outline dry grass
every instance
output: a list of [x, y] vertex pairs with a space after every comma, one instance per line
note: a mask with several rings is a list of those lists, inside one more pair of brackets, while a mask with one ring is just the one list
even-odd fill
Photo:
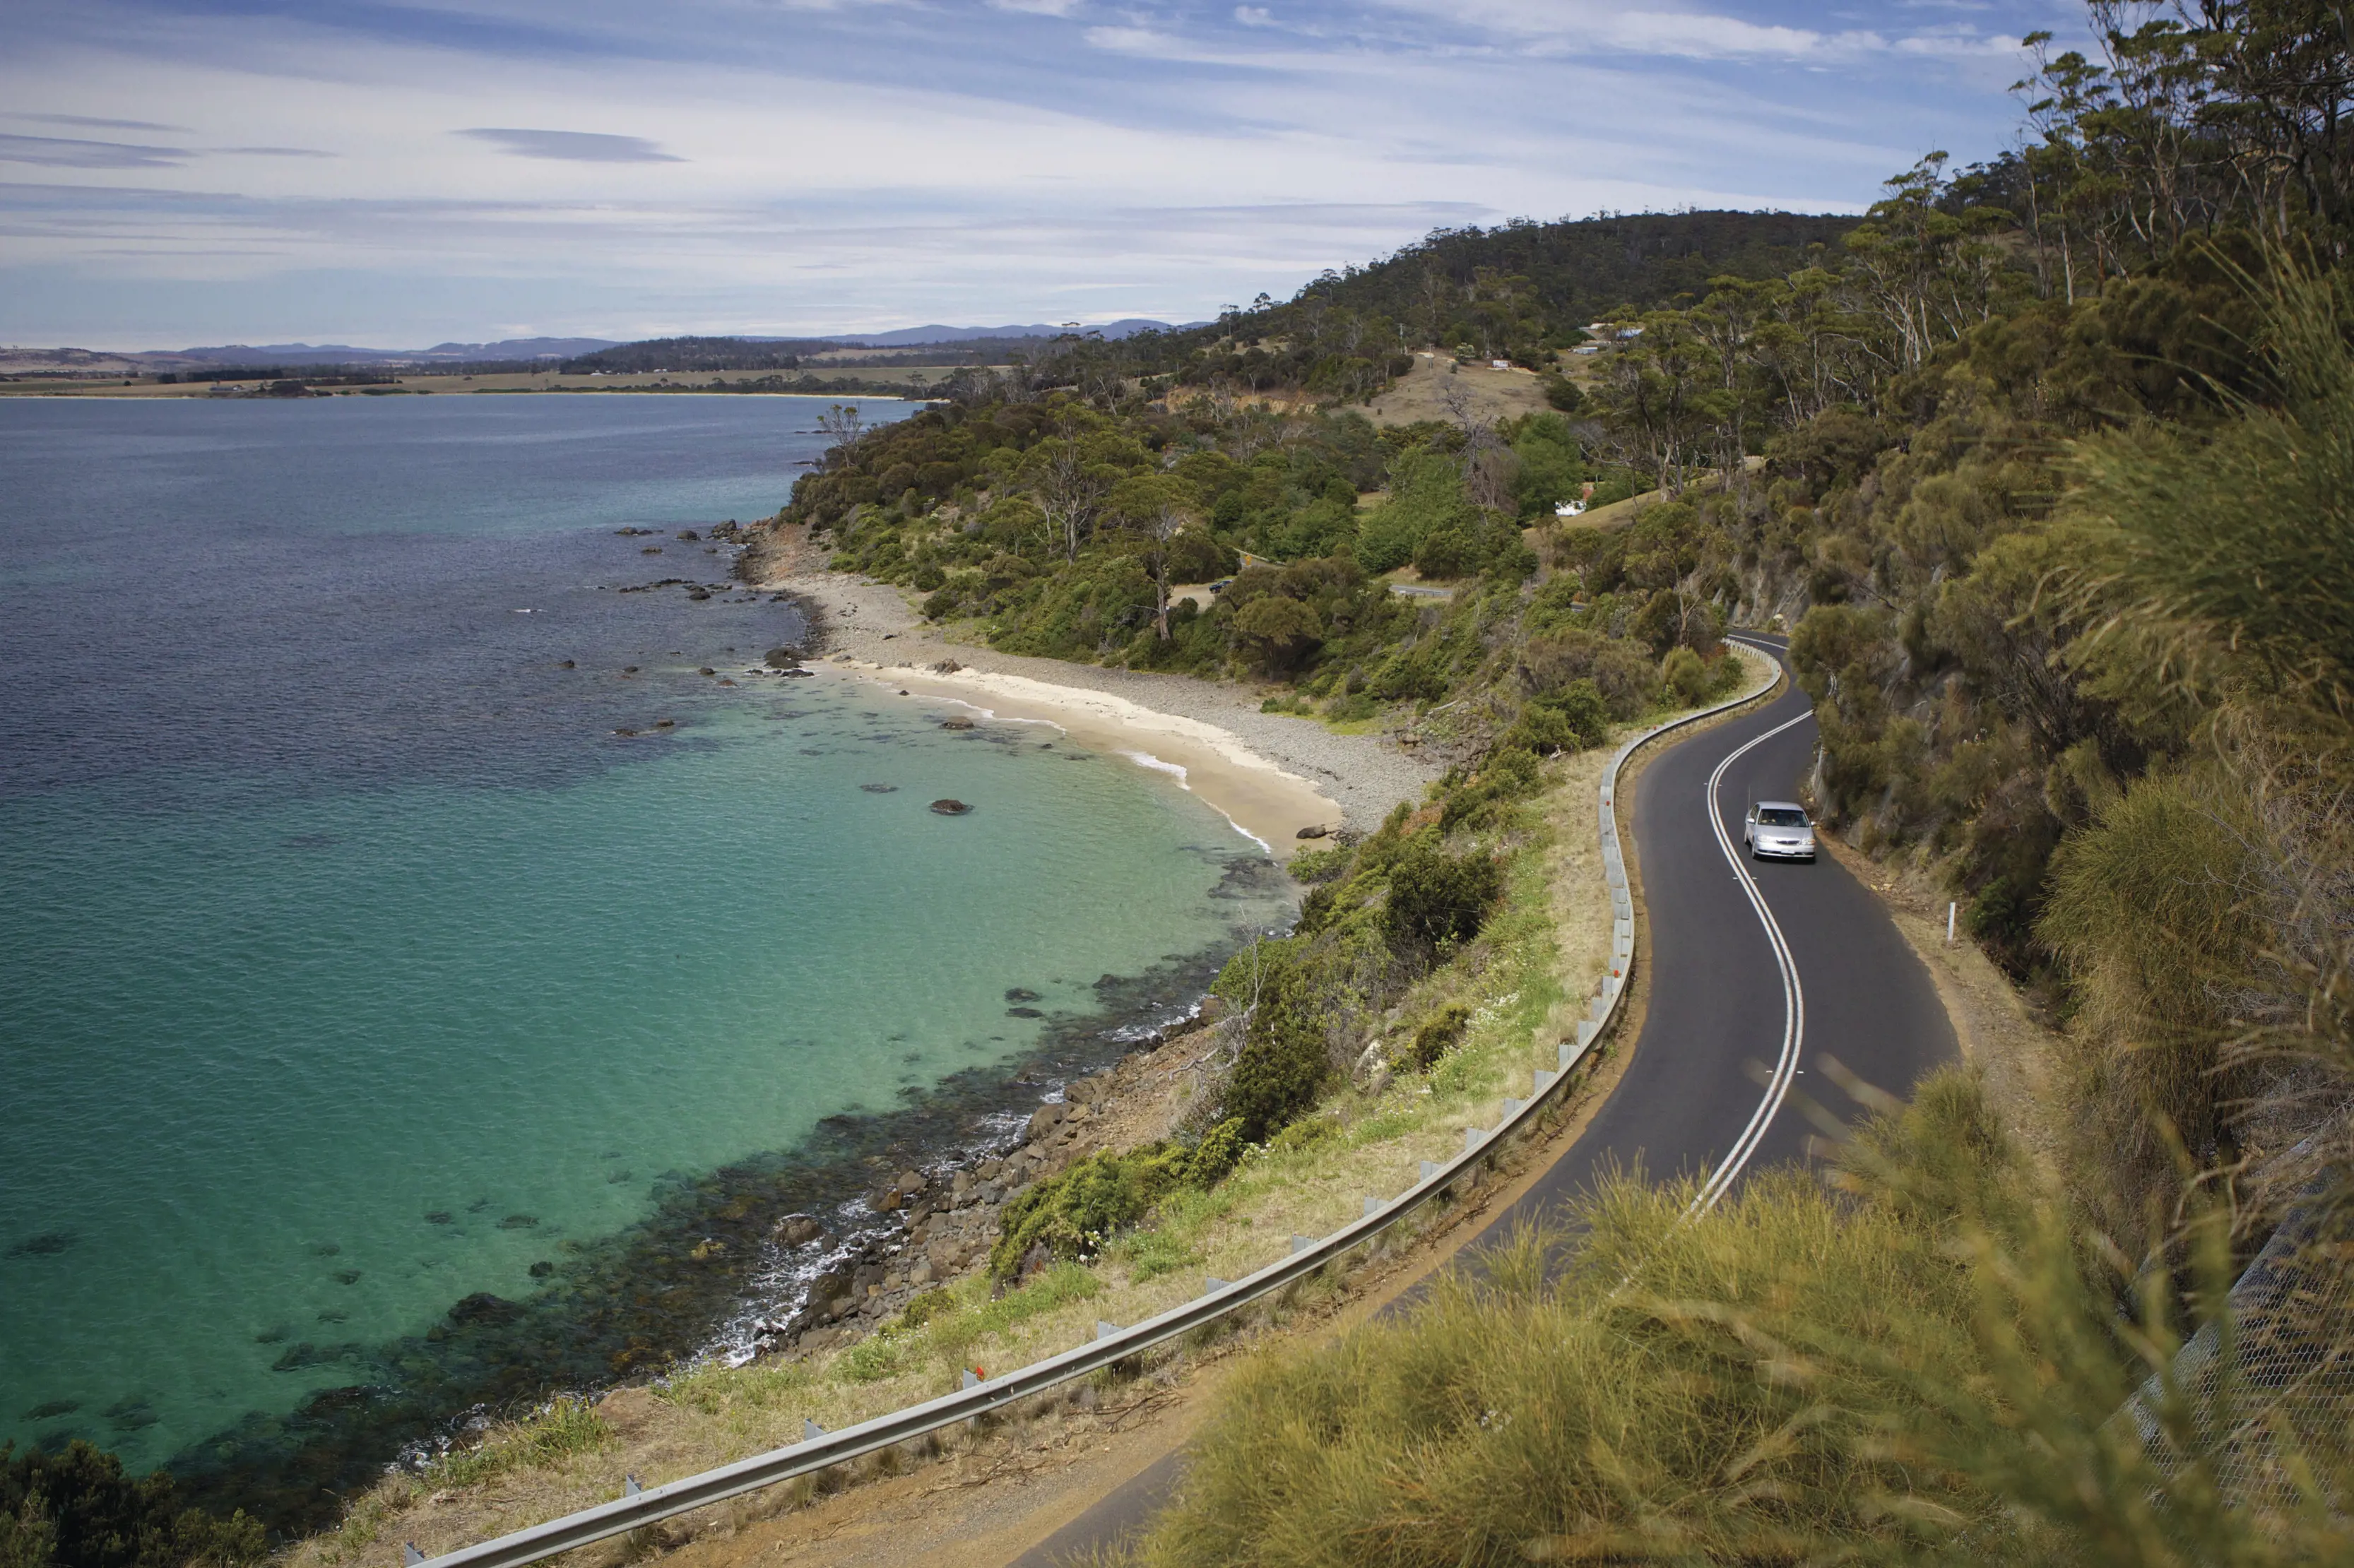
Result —
[[[1134, 1556], [1153, 1568], [1247, 1563], [1276, 1568], [1545, 1562], [1808, 1563], [1887, 1562], [2282, 1564], [2343, 1558], [2353, 1541], [2320, 1501], [2343, 1478], [2326, 1469], [2257, 1509], [2220, 1494], [2204, 1465], [2162, 1468], [2117, 1411], [2151, 1367], [2167, 1365], [2179, 1341], [2158, 1310], [2123, 1320], [2115, 1308], [2120, 1277], [2086, 1262], [2064, 1204], [2008, 1147], [1968, 1073], [1951, 1069], [1924, 1083], [1914, 1105], [1867, 1129], [1847, 1153], [1836, 1193], [1800, 1170], [1766, 1171], [1703, 1217], [1687, 1213], [1691, 1189], [1618, 1183], [1587, 1203], [1575, 1252], [1532, 1234], [1481, 1277], [1448, 1277], [1415, 1315], [1365, 1325], [1335, 1344], [1238, 1369], [1198, 1442], [1185, 1489]], [[2169, 1434], [2232, 1410], [2232, 1396], [2166, 1390], [2152, 1414]]]
[[1469, 392], [1471, 399], [1467, 413], [1484, 423], [1550, 408], [1536, 374], [1516, 367], [1499, 371], [1485, 364], [1457, 366], [1445, 356], [1428, 359], [1417, 357], [1414, 369], [1374, 398], [1365, 410], [1375, 425], [1393, 426], [1432, 420], [1453, 423], [1454, 417], [1444, 400], [1450, 387]]

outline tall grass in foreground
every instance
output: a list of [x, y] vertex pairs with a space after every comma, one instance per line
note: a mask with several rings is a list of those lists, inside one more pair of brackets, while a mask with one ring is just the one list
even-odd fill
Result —
[[[2178, 1350], [2156, 1291], [2139, 1319], [2115, 1311], [2116, 1289], [1996, 1130], [1973, 1079], [1949, 1071], [1857, 1138], [1832, 1188], [1800, 1171], [1768, 1171], [1705, 1217], [1685, 1220], [1689, 1192], [1619, 1181], [1584, 1207], [1575, 1247], [1536, 1234], [1438, 1287], [1426, 1308], [1305, 1355], [1264, 1358], [1238, 1377], [1200, 1443], [1184, 1493], [1137, 1551], [1142, 1564], [1447, 1564], [1543, 1562], [1798, 1563], [1872, 1561], [2253, 1564], [2347, 1558], [2354, 1543], [2324, 1506], [2346, 1478], [2296, 1468], [2301, 1487], [2254, 1504], [2223, 1495], [2203, 1458], [2160, 1468], [2120, 1408]], [[2221, 1382], [2191, 1399], [2161, 1380], [2151, 1407], [2161, 1428], [2194, 1453], [2193, 1434], [2263, 1419]]]

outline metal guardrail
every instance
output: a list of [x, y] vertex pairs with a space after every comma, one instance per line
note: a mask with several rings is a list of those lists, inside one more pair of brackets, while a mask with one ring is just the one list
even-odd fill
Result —
[[1100, 1323], [1092, 1342], [985, 1382], [967, 1373], [965, 1388], [832, 1433], [807, 1424], [808, 1436], [799, 1443], [661, 1486], [635, 1490], [613, 1501], [429, 1559], [408, 1547], [410, 1568], [514, 1568], [760, 1489], [799, 1478], [981, 1415], [1130, 1357], [1217, 1320], [1281, 1289], [1384, 1232], [1445, 1190], [1542, 1114], [1552, 1096], [1614, 1019], [1626, 991], [1634, 949], [1633, 906], [1615, 811], [1619, 770], [1638, 748], [1662, 735], [1754, 701], [1780, 683], [1778, 669], [1774, 679], [1736, 697], [1646, 730], [1625, 742], [1606, 767], [1597, 794], [1598, 829], [1613, 912], [1610, 969], [1573, 1040], [1560, 1043], [1557, 1068], [1535, 1071], [1529, 1098], [1505, 1098], [1503, 1119], [1492, 1129], [1466, 1127], [1464, 1151], [1444, 1163], [1424, 1160], [1416, 1185], [1386, 1202], [1367, 1197], [1363, 1217], [1317, 1241], [1295, 1236], [1289, 1255], [1238, 1281], [1214, 1281], [1203, 1296], [1127, 1329]]

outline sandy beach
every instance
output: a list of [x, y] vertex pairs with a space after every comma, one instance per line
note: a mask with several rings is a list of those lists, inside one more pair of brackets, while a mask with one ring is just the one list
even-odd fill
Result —
[[949, 640], [917, 615], [896, 588], [848, 575], [783, 566], [760, 584], [764, 589], [790, 591], [809, 603], [822, 641], [812, 666], [874, 681], [911, 697], [958, 703], [995, 720], [1054, 724], [1077, 744], [1181, 773], [1186, 787], [1281, 858], [1302, 847], [1301, 828], [1372, 830], [1401, 800], [1418, 802], [1444, 767], [1409, 753], [1386, 736], [1335, 734], [1313, 719], [1259, 712], [1262, 694], [1250, 685], [1018, 656]]

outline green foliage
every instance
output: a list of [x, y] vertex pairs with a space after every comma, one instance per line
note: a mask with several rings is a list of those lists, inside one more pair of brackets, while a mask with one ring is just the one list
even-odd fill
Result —
[[1590, 677], [1580, 677], [1567, 684], [1532, 696], [1523, 706], [1522, 716], [1500, 741], [1500, 747], [1520, 747], [1541, 755], [1587, 749], [1601, 745], [1609, 734], [1611, 714], [1597, 686]]
[[[1564, 1269], [1559, 1235], [1527, 1232], [1470, 1269], [1446, 1272], [1416, 1312], [1371, 1320], [1332, 1344], [1260, 1355], [1225, 1389], [1182, 1491], [1140, 1544], [1135, 1561], [1157, 1568], [1226, 1563], [1458, 1564], [1534, 1561], [2091, 1563], [2270, 1564], [2338, 1557], [2354, 1544], [2318, 1503], [2291, 1498], [2254, 1521], [2197, 1466], [2167, 1469], [2115, 1414], [2145, 1375], [2137, 1343], [2161, 1356], [2179, 1340], [2161, 1314], [2120, 1323], [2108, 1277], [2084, 1264], [2066, 1215], [2040, 1196], [1969, 1081], [1951, 1073], [1924, 1085], [1914, 1107], [1869, 1129], [1843, 1160], [1840, 1193], [1800, 1171], [1759, 1171], [1716, 1208], [1694, 1217], [1686, 1187], [1611, 1183], [1569, 1217], [1583, 1239]], [[2155, 1413], [2168, 1431], [2231, 1411], [2229, 1389], [2201, 1401], [2169, 1393]]]
[[1356, 556], [1368, 572], [1384, 573], [1417, 560], [1427, 538], [1441, 534], [1477, 539], [1479, 529], [1477, 510], [1465, 496], [1461, 461], [1451, 454], [1425, 445], [1402, 451], [1390, 464], [1390, 494], [1364, 516], [1360, 525]]
[[[1508, 740], [1490, 750], [1471, 777], [1459, 788], [1450, 792], [1442, 805], [1439, 826], [1442, 833], [1451, 832], [1462, 825], [1481, 825], [1492, 820], [1499, 805], [1534, 795], [1543, 785], [1543, 771], [1533, 750]], [[1393, 869], [1393, 906], [1398, 899], [1398, 884]], [[1407, 895], [1411, 898], [1425, 896], [1418, 887]], [[1469, 930], [1453, 940], [1468, 939]]]
[[0, 1445], [0, 1559], [17, 1568], [235, 1568], [262, 1560], [268, 1546], [261, 1526], [239, 1510], [226, 1520], [179, 1504], [172, 1478], [161, 1471], [135, 1479], [126, 1476], [119, 1458], [77, 1438], [59, 1453], [16, 1453], [13, 1445]]
[[1304, 850], [1294, 855], [1288, 868], [1294, 878], [1303, 883], [1315, 884], [1329, 882], [1346, 872], [1354, 857], [1353, 846], [1335, 843], [1322, 848]]
[[1239, 993], [1228, 992], [1248, 1009], [1245, 1037], [1226, 1080], [1222, 1115], [1237, 1121], [1243, 1140], [1260, 1143], [1313, 1107], [1332, 1077], [1329, 1048], [1339, 1010], [1335, 1005], [1347, 956], [1338, 945], [1304, 935], [1257, 944], [1230, 962], [1220, 981], [1222, 990], [1231, 982]]
[[2105, 436], [2087, 443], [2082, 452], [2087, 483], [2078, 501], [2083, 514], [2108, 521], [2124, 596], [2138, 614], [2211, 629], [2211, 636], [2260, 667], [2269, 683], [2310, 690], [2315, 705], [2340, 719], [2354, 718], [2354, 358], [2344, 335], [2354, 316], [2354, 285], [2343, 275], [2290, 276], [2276, 278], [2261, 300], [2267, 318], [2274, 403], [2241, 402], [2232, 419], [2211, 434], [2164, 429]]
[[[1555, 415], [1532, 414], [1523, 418], [1507, 437], [1518, 466], [1512, 486], [1519, 516], [1523, 519], [1549, 518], [1556, 503], [1576, 499], [1586, 474], [1583, 450], [1565, 420]], [[1565, 382], [1559, 383], [1575, 396], [1575, 388]]]
[[1470, 1009], [1459, 1004], [1448, 1004], [1424, 1022], [1416, 1031], [1407, 1058], [1408, 1064], [1414, 1070], [1427, 1072], [1460, 1043], [1470, 1018]]
[[1233, 632], [1245, 655], [1262, 673], [1281, 674], [1296, 669], [1322, 638], [1324, 628], [1313, 607], [1298, 599], [1271, 592], [1250, 599], [1234, 617]]
[[1244, 1122], [1232, 1118], [1218, 1125], [1192, 1147], [1162, 1141], [1124, 1153], [1100, 1151], [1033, 1184], [1004, 1204], [990, 1262], [991, 1275], [1002, 1279], [1015, 1277], [1034, 1247], [1044, 1246], [1050, 1257], [1085, 1262], [1097, 1256], [1118, 1235], [1140, 1224], [1160, 1198], [1177, 1188], [1209, 1189], [1231, 1171], [1245, 1149]]
[[1385, 931], [1394, 947], [1447, 951], [1475, 937], [1502, 889], [1502, 869], [1492, 856], [1475, 851], [1459, 856], [1448, 856], [1426, 839], [1417, 836], [1389, 866], [1390, 893], [1384, 914]]

